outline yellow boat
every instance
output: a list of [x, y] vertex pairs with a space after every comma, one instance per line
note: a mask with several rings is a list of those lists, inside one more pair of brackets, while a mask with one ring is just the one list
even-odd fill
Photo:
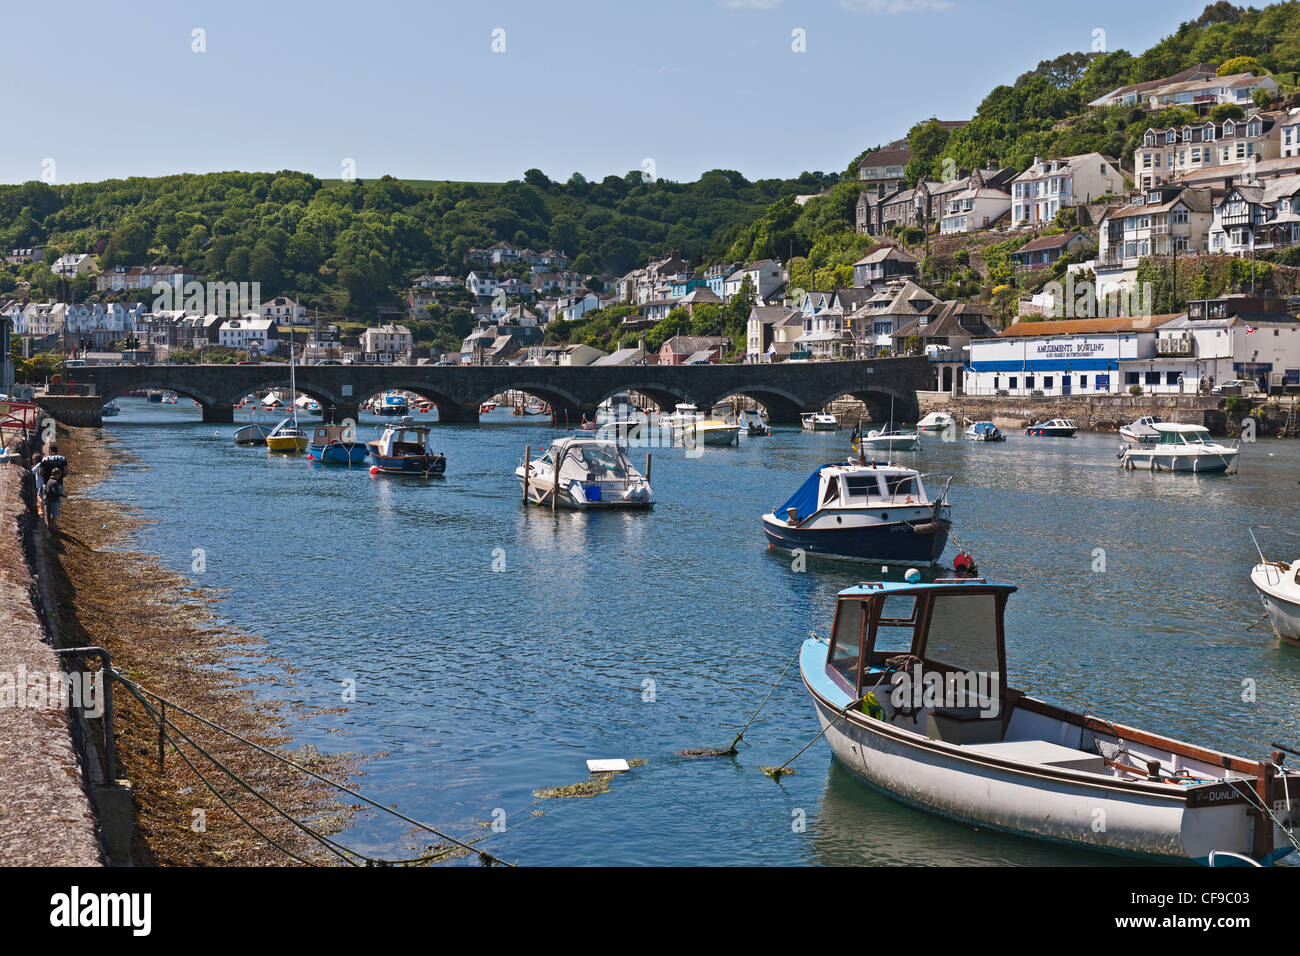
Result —
[[266, 444], [269, 452], [290, 453], [300, 454], [306, 451], [309, 441], [307, 434], [297, 424], [296, 420], [287, 417], [279, 423], [266, 438]]

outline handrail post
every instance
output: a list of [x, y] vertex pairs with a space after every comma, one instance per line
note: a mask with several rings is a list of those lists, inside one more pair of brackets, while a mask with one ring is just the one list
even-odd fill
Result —
[[112, 691], [112, 679], [115, 675], [111, 665], [111, 655], [105, 648], [95, 646], [57, 649], [53, 652], [59, 656], [68, 656], [84, 654], [99, 655], [101, 662], [101, 673], [103, 682], [104, 702], [105, 770], [108, 784], [112, 785], [116, 780], [115, 740], [113, 716]]

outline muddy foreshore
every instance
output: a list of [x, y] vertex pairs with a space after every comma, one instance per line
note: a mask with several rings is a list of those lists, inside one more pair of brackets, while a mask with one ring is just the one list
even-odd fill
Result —
[[[70, 466], [59, 537], [46, 536], [49, 582], [46, 618], [63, 645], [100, 645], [110, 651], [115, 669], [137, 684], [261, 746], [286, 755], [337, 781], [346, 782], [358, 772], [350, 756], [326, 756], [312, 749], [289, 751], [288, 726], [305, 715], [278, 701], [255, 696], [258, 680], [239, 676], [236, 662], [270, 664], [280, 673], [275, 682], [292, 684], [292, 668], [268, 655], [260, 638], [221, 624], [212, 610], [221, 595], [196, 588], [189, 579], [163, 566], [156, 557], [134, 550], [136, 532], [147, 519], [118, 503], [90, 494], [129, 453], [98, 429], [59, 429], [58, 443]], [[137, 810], [132, 856], [141, 865], [276, 865], [339, 862], [337, 857], [241, 786], [199, 748], [298, 820], [323, 833], [337, 832], [349, 819], [350, 808], [336, 800], [334, 790], [168, 707], [167, 714], [193, 742], [178, 741], [189, 763], [168, 743], [160, 770], [160, 733], [153, 715], [125, 689], [116, 684], [114, 698], [119, 774], [132, 782]], [[218, 798], [203, 777], [222, 794]]]

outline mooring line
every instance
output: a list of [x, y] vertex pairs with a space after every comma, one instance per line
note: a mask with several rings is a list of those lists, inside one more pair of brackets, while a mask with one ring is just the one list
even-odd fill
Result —
[[[157, 712], [141, 695], [145, 694], [217, 731], [230, 737], [335, 789], [428, 832], [466, 851], [478, 853], [485, 861], [508, 866], [515, 865], [427, 824], [401, 813], [263, 746], [141, 686], [113, 670], [109, 676], [123, 684], [142, 704], [167, 737], [164, 725], [169, 726], [217, 766], [265, 803], [337, 855], [348, 853], [373, 865], [389, 865], [407, 861], [388, 861], [370, 857], [339, 844], [298, 821], [269, 801], [194, 741], [169, 718], [156, 716]], [[307, 862], [272, 841], [234, 809], [223, 796], [192, 764], [172, 739], [172, 746], [208, 787], [240, 820], [283, 852], [300, 862]], [[352, 866], [357, 864], [343, 856]]]

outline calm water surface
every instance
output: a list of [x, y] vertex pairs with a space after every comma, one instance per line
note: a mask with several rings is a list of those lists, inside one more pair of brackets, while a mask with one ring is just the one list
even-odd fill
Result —
[[[756, 768], [784, 762], [820, 730], [809, 698], [792, 668], [733, 759], [683, 760], [681, 748], [727, 745], [812, 628], [828, 633], [835, 593], [867, 575], [862, 568], [820, 563], [794, 574], [787, 559], [768, 553], [757, 515], [783, 502], [817, 465], [848, 454], [848, 435], [789, 430], [688, 459], [681, 450], [655, 450], [652, 479], [659, 504], [651, 514], [578, 514], [523, 508], [513, 471], [527, 446], [550, 442], [550, 426], [497, 410], [479, 426], [439, 426], [432, 442], [449, 460], [445, 480], [385, 478], [232, 445], [233, 425], [203, 425], [193, 405], [159, 406], [128, 398], [105, 429], [138, 457], [96, 493], [137, 506], [150, 518], [139, 545], [187, 574], [195, 547], [207, 552], [200, 584], [229, 591], [219, 613], [266, 640], [296, 671], [296, 686], [272, 685], [263, 692], [314, 707], [347, 710], [300, 724], [297, 744], [385, 756], [369, 763], [360, 784], [370, 796], [463, 837], [504, 809], [508, 828], [485, 846], [525, 864], [1105, 864], [1113, 858], [971, 829], [898, 806], [853, 781], [819, 740], [777, 785]], [[1266, 624], [1247, 630], [1262, 612], [1248, 580], [1252, 525], [1271, 557], [1294, 559], [1300, 441], [1246, 445], [1237, 477], [1126, 473], [1117, 466], [1118, 436], [1082, 434], [1071, 441], [1012, 436], [1004, 446], [927, 439], [922, 452], [902, 458], [927, 472], [951, 473], [955, 537], [989, 578], [1018, 584], [1008, 615], [1008, 670], [1012, 684], [1055, 703], [1253, 757], [1265, 755], [1270, 739], [1300, 745], [1300, 651], [1276, 644]], [[615, 779], [611, 792], [589, 800], [536, 800], [532, 791], [586, 779], [586, 759], [643, 757], [649, 763]], [[394, 858], [413, 849], [405, 827], [364, 816], [340, 840]], [[343, 681], [356, 680], [356, 702], [342, 704]], [[1240, 700], [1245, 680], [1255, 681], [1257, 702]], [[374, 437], [378, 420], [365, 420], [360, 438]], [[1105, 572], [1092, 570], [1104, 548]]]

